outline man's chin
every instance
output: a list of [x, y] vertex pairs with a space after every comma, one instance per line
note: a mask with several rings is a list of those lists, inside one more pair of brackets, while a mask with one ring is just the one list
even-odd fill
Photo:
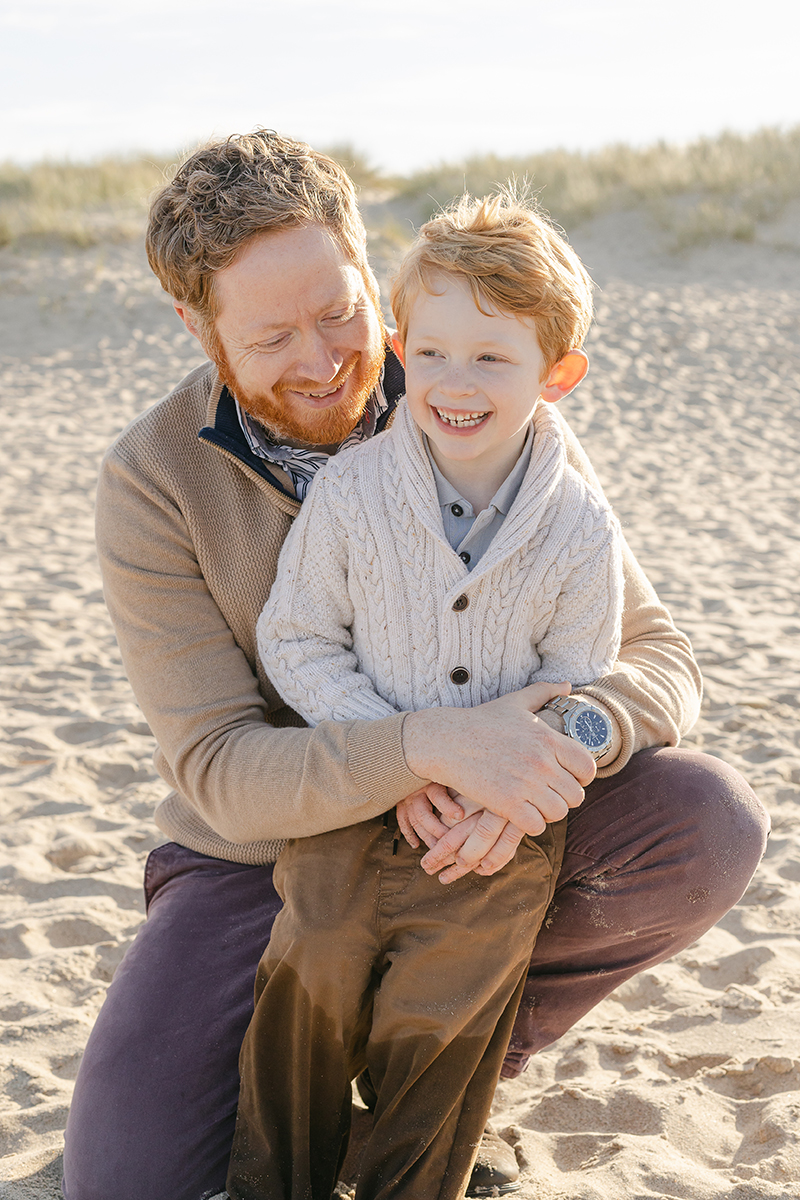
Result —
[[351, 433], [363, 415], [371, 390], [364, 395], [360, 394], [352, 399], [345, 397], [337, 404], [321, 410], [303, 406], [301, 401], [295, 401], [291, 404], [277, 402], [260, 397], [237, 397], [243, 408], [270, 431], [278, 439], [314, 446], [338, 445]]
[[351, 374], [345, 394], [337, 404], [321, 409], [306, 405], [287, 388], [267, 395], [248, 394], [239, 386], [224, 362], [218, 364], [223, 381], [233, 393], [244, 410], [266, 428], [277, 439], [314, 447], [340, 445], [354, 429], [363, 415], [368, 401], [378, 382], [383, 362], [383, 352], [367, 362], [362, 357]]

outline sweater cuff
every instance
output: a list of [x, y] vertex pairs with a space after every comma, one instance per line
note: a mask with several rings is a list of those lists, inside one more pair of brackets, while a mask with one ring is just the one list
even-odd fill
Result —
[[406, 713], [400, 713], [375, 720], [354, 722], [347, 740], [348, 765], [351, 775], [364, 795], [372, 801], [384, 803], [382, 811], [386, 811], [403, 799], [423, 787], [429, 781], [418, 776], [409, 769], [403, 753], [402, 732]]

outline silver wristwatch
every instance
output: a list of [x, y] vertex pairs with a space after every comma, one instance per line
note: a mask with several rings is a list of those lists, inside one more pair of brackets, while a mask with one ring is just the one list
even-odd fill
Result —
[[577, 741], [586, 748], [596, 761], [603, 757], [611, 747], [613, 740], [613, 730], [610, 720], [599, 708], [583, 699], [568, 696], [555, 698], [544, 704], [543, 708], [553, 711], [563, 717], [565, 726], [564, 731], [565, 735]]

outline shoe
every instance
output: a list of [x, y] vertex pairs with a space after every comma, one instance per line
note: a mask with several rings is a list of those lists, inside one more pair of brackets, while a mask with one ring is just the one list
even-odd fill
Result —
[[466, 1192], [466, 1197], [487, 1197], [510, 1194], [520, 1189], [519, 1168], [514, 1149], [503, 1140], [491, 1124], [487, 1123], [482, 1137], [477, 1156]]
[[[477, 1157], [466, 1192], [467, 1197], [487, 1197], [510, 1194], [520, 1189], [519, 1168], [513, 1148], [502, 1139], [492, 1125], [487, 1123], [481, 1139]], [[357, 1090], [367, 1109], [373, 1113], [377, 1100], [377, 1095], [366, 1070], [356, 1080]]]

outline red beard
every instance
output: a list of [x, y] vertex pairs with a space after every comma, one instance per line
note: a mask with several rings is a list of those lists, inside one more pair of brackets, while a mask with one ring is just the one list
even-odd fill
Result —
[[294, 389], [301, 391], [321, 390], [319, 382], [310, 381], [281, 381], [268, 393], [248, 393], [240, 384], [231, 368], [221, 343], [217, 339], [210, 349], [222, 380], [246, 412], [257, 420], [279, 439], [315, 446], [339, 445], [355, 427], [363, 414], [368, 400], [377, 385], [384, 360], [384, 346], [375, 352], [355, 353], [341, 368], [334, 380], [325, 385], [325, 390], [334, 389], [349, 379], [349, 386], [344, 398], [337, 404], [318, 410], [287, 397]]

